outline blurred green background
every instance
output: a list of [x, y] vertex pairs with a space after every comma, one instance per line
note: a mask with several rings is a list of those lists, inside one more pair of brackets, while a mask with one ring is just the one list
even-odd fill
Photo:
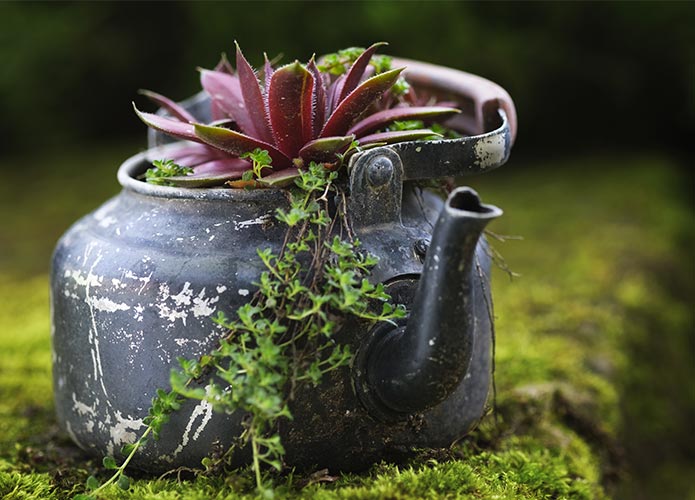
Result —
[[142, 130], [129, 105], [139, 88], [152, 89], [180, 99], [198, 90], [196, 66], [212, 67], [237, 39], [252, 62], [260, 62], [263, 50], [270, 55], [285, 54], [284, 60], [307, 60], [312, 53], [322, 54], [349, 46], [366, 46], [375, 41], [389, 41], [391, 54], [443, 64], [488, 77], [504, 86], [514, 98], [522, 121], [516, 155], [566, 154], [589, 148], [683, 148], [691, 140], [695, 118], [694, 9], [691, 3], [541, 3], [408, 2], [218, 2], [164, 3], [158, 2], [0, 3], [0, 62], [0, 108], [3, 114], [0, 131], [3, 152], [123, 138], [140, 138]]
[[[695, 3], [561, 2], [370, 2], [123, 2], [0, 2], [0, 211], [0, 283], [6, 292], [30, 278], [43, 287], [52, 245], [69, 224], [119, 190], [114, 173], [122, 160], [145, 147], [145, 127], [132, 113], [133, 99], [149, 110], [136, 89], [147, 88], [180, 100], [199, 90], [196, 66], [211, 67], [238, 41], [253, 64], [259, 62], [264, 51], [273, 56], [282, 53], [286, 61], [383, 40], [389, 42], [388, 53], [458, 68], [487, 77], [505, 87], [514, 98], [519, 116], [519, 133], [510, 164], [492, 175], [471, 181], [489, 201], [511, 208], [502, 229], [534, 241], [509, 244], [503, 249], [510, 267], [524, 275], [513, 292], [523, 295], [525, 286], [532, 290], [562, 264], [562, 251], [574, 254], [576, 272], [594, 269], [629, 269], [641, 277], [639, 293], [623, 283], [607, 284], [602, 296], [584, 299], [594, 305], [614, 293], [629, 303], [621, 312], [632, 329], [624, 329], [616, 357], [627, 360], [619, 376], [609, 376], [619, 395], [619, 440], [621, 471], [609, 490], [624, 498], [694, 498], [691, 476], [695, 474], [695, 439], [690, 428], [695, 420], [695, 345], [692, 307], [695, 303], [693, 175], [691, 171], [695, 118]], [[550, 297], [541, 314], [567, 313], [568, 304]], [[582, 206], [593, 207], [591, 222], [583, 219]], [[625, 249], [611, 253], [611, 237]], [[6, 325], [0, 336], [9, 339], [15, 333]], [[503, 296], [503, 305], [518, 303]], [[47, 346], [47, 328], [40, 339]], [[568, 248], [574, 242], [587, 247]]]

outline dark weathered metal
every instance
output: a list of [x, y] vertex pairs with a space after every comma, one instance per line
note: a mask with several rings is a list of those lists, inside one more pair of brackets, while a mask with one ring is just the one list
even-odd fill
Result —
[[[354, 469], [365, 467], [370, 461], [391, 457], [413, 447], [446, 446], [465, 435], [482, 417], [490, 385], [491, 327], [489, 284], [490, 261], [481, 225], [499, 211], [479, 203], [471, 191], [457, 191], [447, 205], [412, 180], [487, 171], [506, 162], [513, 138], [503, 103], [492, 120], [488, 100], [469, 109], [484, 111], [479, 135], [449, 141], [413, 142], [371, 149], [351, 157], [347, 219], [365, 249], [380, 258], [371, 280], [384, 283], [394, 302], [403, 303], [411, 313], [408, 321], [395, 327], [349, 320], [334, 338], [358, 353], [352, 366], [329, 373], [319, 387], [299, 387], [290, 406], [295, 419], [280, 426], [288, 465]], [[60, 239], [54, 254], [51, 278], [54, 392], [59, 423], [81, 447], [97, 455], [117, 454], [123, 444], [136, 440], [157, 387], [168, 387], [169, 373], [179, 355], [190, 359], [210, 350], [223, 333], [209, 318], [220, 310], [230, 315], [250, 298], [262, 269], [256, 248], [280, 249], [285, 229], [273, 220], [274, 209], [288, 205], [284, 190], [189, 189], [150, 185], [136, 179], [148, 166], [148, 159], [166, 158], [168, 146], [158, 146], [125, 162], [118, 173], [123, 192], [77, 223]], [[149, 443], [135, 458], [134, 465], [153, 472], [197, 464], [217, 446], [226, 447], [242, 432], [242, 414], [213, 414], [210, 404], [190, 402], [173, 414], [160, 439]], [[428, 83], [430, 91], [469, 102], [474, 95], [448, 87], [449, 72], [446, 77]], [[195, 115], [205, 109], [205, 97], [198, 96], [188, 102]], [[416, 80], [423, 77], [415, 67], [407, 73]], [[151, 134], [152, 147], [160, 144], [160, 135]], [[249, 456], [242, 451], [236, 463], [244, 463]]]
[[350, 187], [349, 210], [353, 224], [357, 226], [372, 226], [380, 224], [396, 224], [400, 223], [403, 185], [402, 164], [399, 155], [389, 148], [379, 148], [364, 153], [356, 157], [350, 165]]
[[484, 302], [476, 301], [481, 287], [475, 255], [479, 240], [486, 225], [502, 213], [497, 207], [481, 204], [476, 192], [469, 188], [457, 188], [449, 197], [436, 224], [407, 324], [397, 328], [380, 325], [377, 339], [366, 356], [364, 369], [366, 390], [374, 394], [368, 401], [379, 408], [379, 413], [402, 417], [426, 410], [444, 401], [458, 386], [468, 371], [478, 322], [487, 312]]

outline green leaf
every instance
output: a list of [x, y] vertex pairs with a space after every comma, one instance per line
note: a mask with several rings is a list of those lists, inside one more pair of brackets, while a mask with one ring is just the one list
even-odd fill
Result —
[[73, 496], [73, 500], [97, 500], [96, 497], [93, 496], [88, 494], [75, 494], [77, 495]]
[[151, 163], [155, 166], [147, 170], [145, 174], [145, 179], [148, 183], [160, 185], [171, 185], [170, 178], [173, 177], [181, 177], [193, 173], [193, 168], [182, 166], [177, 164], [172, 160], [155, 160]]
[[119, 468], [114, 458], [110, 456], [107, 456], [103, 458], [102, 462], [103, 466], [107, 469], [115, 469]]
[[94, 476], [90, 475], [87, 479], [85, 484], [87, 488], [87, 489], [92, 490], [99, 488], [100, 484], [99, 480]]
[[118, 487], [123, 490], [128, 490], [130, 487], [131, 483], [130, 478], [123, 474], [121, 474], [117, 482]]
[[121, 453], [126, 456], [128, 456], [132, 453], [135, 448], [135, 445], [131, 443], [127, 443], [129, 444], [124, 444], [121, 449]]

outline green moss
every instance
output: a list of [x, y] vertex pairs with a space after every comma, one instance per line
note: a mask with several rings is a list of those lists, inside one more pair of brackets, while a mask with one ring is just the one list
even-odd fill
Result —
[[[692, 210], [681, 194], [685, 175], [661, 158], [635, 157], [555, 163], [533, 171], [517, 164], [473, 181], [485, 201], [504, 207], [506, 214], [492, 229], [496, 233], [522, 235], [525, 240], [494, 244], [512, 268], [523, 276], [512, 281], [498, 271], [494, 285], [497, 333], [497, 422], [489, 416], [473, 435], [446, 451], [424, 451], [404, 464], [377, 464], [364, 474], [295, 474], [281, 480], [276, 495], [281, 498], [603, 498], [615, 495], [631, 498], [695, 498], [689, 424], [695, 417], [695, 397], [693, 393], [692, 330], [693, 265], [685, 249], [695, 241], [691, 222]], [[38, 258], [47, 259], [56, 236], [47, 226], [66, 227], [77, 215], [93, 209], [97, 201], [68, 193], [67, 188], [106, 194], [113, 191], [112, 170], [119, 158], [104, 154], [101, 161], [112, 164], [105, 180], [96, 175], [62, 181], [57, 173], [39, 179], [40, 203], [9, 194], [0, 201], [7, 215], [6, 226], [0, 229], [0, 242], [11, 242], [0, 255], [8, 265], [0, 283], [0, 498], [67, 499], [99, 465], [80, 453], [55, 426], [51, 390], [47, 279]], [[243, 474], [219, 478], [137, 478], [129, 493], [113, 489], [103, 498], [182, 499], [225, 499], [253, 497], [251, 480]], [[25, 227], [32, 236], [31, 242], [12, 242], [12, 234]], [[77, 154], [62, 163], [87, 162]]]

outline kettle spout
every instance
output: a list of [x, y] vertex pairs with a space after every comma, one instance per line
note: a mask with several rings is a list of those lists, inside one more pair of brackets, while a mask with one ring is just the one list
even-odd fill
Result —
[[503, 214], [499, 208], [481, 203], [477, 193], [469, 188], [457, 188], [449, 196], [435, 226], [415, 298], [406, 325], [392, 329], [370, 346], [365, 361], [365, 381], [371, 394], [369, 399], [380, 407], [378, 413], [397, 417], [423, 411], [442, 402], [459, 386], [469, 367], [476, 325], [481, 322], [477, 317], [483, 310], [487, 315], [487, 307], [480, 307], [481, 285], [476, 259], [476, 249], [487, 223]]

